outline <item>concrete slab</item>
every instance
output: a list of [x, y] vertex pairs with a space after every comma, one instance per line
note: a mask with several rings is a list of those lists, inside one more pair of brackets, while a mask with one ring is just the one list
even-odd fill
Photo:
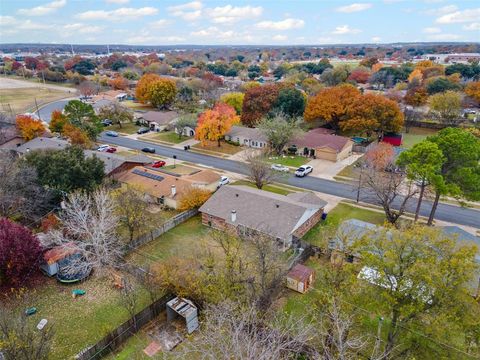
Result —
[[308, 175], [325, 179], [333, 180], [334, 176], [337, 174], [347, 166], [352, 164], [364, 155], [362, 154], [354, 154], [340, 161], [336, 162], [320, 159], [313, 159], [307, 164], [313, 167], [313, 172]]

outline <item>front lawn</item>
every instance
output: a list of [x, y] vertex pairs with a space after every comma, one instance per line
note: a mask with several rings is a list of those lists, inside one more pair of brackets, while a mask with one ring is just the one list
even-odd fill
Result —
[[385, 213], [372, 210], [361, 208], [342, 202], [329, 212], [325, 221], [321, 221], [310, 230], [303, 238], [303, 240], [313, 245], [322, 246], [324, 245], [324, 236], [326, 235], [326, 231], [337, 228], [342, 221], [349, 219], [357, 219], [363, 221], [369, 222], [374, 224], [381, 225], [385, 222]]
[[196, 171], [198, 171], [198, 169], [184, 165], [180, 164], [176, 164], [175, 166], [173, 165], [167, 165], [161, 168], [162, 169], [163, 169], [170, 172], [181, 175], [189, 175]]
[[[262, 186], [262, 190], [271, 192], [282, 195], [287, 195], [294, 192], [279, 185], [278, 186], [273, 184], [270, 184]], [[243, 185], [248, 186], [253, 188], [257, 188], [255, 184], [249, 181], [243, 180], [239, 180], [231, 184], [234, 185]]]
[[121, 133], [130, 134], [135, 134], [140, 127], [141, 126], [139, 126], [132, 122], [133, 123], [122, 123], [121, 128], [118, 124], [114, 124], [105, 128], [106, 131], [109, 130], [115, 131]]
[[183, 136], [183, 134], [180, 138], [177, 133], [173, 131], [165, 131], [167, 132], [163, 132], [152, 134], [150, 134], [146, 136], [145, 137], [149, 139], [161, 141], [171, 143], [177, 144], [183, 142], [192, 138], [193, 137], [189, 137]]
[[123, 105], [134, 110], [152, 111], [156, 110], [155, 108], [147, 104], [143, 104], [139, 102], [131, 100], [127, 100], [122, 102]]
[[[31, 326], [36, 326], [41, 319], [45, 319], [54, 326], [54, 335], [50, 360], [59, 360], [70, 359], [84, 348], [94, 344], [109, 332], [125, 321], [130, 317], [126, 309], [122, 306], [120, 291], [114, 288], [110, 278], [96, 278], [92, 277], [82, 283], [70, 286], [61, 284], [54, 279], [47, 278], [34, 288], [27, 291], [27, 297], [14, 300], [15, 309], [23, 313], [27, 307], [35, 306], [39, 311], [28, 318]], [[137, 308], [139, 312], [151, 302], [147, 292], [139, 287]], [[81, 289], [86, 291], [86, 295], [73, 299], [71, 293], [72, 289]]]
[[211, 152], [224, 154], [231, 155], [235, 154], [241, 151], [243, 147], [239, 146], [230, 144], [225, 142], [226, 141], [222, 141], [220, 142], [221, 146], [219, 147], [217, 142], [210, 142], [208, 143], [204, 146], [200, 143], [193, 145], [192, 148], [193, 149], [200, 151], [206, 151], [204, 152], [209, 153]]
[[279, 164], [290, 167], [297, 168], [309, 162], [310, 160], [309, 158], [301, 156], [295, 155], [287, 155], [285, 156], [271, 156], [267, 158], [267, 161], [274, 164]]

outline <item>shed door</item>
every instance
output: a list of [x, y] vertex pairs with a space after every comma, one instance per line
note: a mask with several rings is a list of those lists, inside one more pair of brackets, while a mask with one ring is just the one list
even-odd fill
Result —
[[304, 292], [304, 283], [302, 282], [298, 282], [298, 291], [302, 293]]

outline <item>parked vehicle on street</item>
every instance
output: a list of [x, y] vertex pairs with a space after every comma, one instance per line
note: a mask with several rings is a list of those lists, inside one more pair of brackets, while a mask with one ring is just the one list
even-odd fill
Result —
[[106, 130], [105, 135], [113, 137], [117, 137], [120, 135], [117, 132], [113, 131], [107, 131]]
[[115, 153], [117, 150], [118, 149], [114, 147], [110, 147], [104, 151], [108, 152], [106, 153]]
[[302, 165], [304, 166], [300, 166], [295, 172], [295, 176], [299, 177], [303, 177], [307, 175], [313, 171], [313, 168], [309, 165]]
[[106, 127], [109, 126], [110, 126], [114, 123], [112, 121], [108, 119], [105, 119], [101, 121], [102, 125]]
[[221, 178], [217, 187], [218, 188], [224, 185], [226, 185], [230, 183], [230, 179], [229, 178], [225, 176], [221, 176]]
[[142, 152], [151, 153], [155, 153], [155, 148], [151, 147], [146, 147], [141, 150]]
[[283, 165], [279, 164], [272, 164], [271, 167], [272, 170], [282, 172], [289, 172], [289, 168]]
[[110, 149], [110, 145], [106, 144], [102, 144], [104, 145], [100, 145], [96, 150], [101, 152], [105, 152], [109, 147]]
[[151, 167], [155, 168], [159, 168], [165, 166], [166, 164], [166, 162], [162, 160], [158, 161], [154, 161], [156, 162], [152, 163]]
[[150, 131], [149, 129], [145, 127], [142, 127], [137, 130], [137, 134], [144, 134], [149, 132]]

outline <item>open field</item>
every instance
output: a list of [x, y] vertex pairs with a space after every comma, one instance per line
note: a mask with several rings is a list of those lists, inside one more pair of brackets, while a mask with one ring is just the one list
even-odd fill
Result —
[[47, 88], [57, 90], [62, 90], [66, 92], [76, 92], [75, 85], [71, 83], [60, 83], [47, 81], [44, 83], [41, 79], [37, 78], [32, 78], [28, 79], [16, 76], [10, 76], [6, 77], [0, 77], [0, 89], [8, 89], [29, 88], [34, 87], [39, 88]]
[[0, 110], [10, 113], [17, 114], [28, 112], [34, 112], [36, 109], [36, 105], [40, 106], [49, 102], [73, 96], [66, 91], [47, 88], [32, 87], [18, 88], [0, 88]]

